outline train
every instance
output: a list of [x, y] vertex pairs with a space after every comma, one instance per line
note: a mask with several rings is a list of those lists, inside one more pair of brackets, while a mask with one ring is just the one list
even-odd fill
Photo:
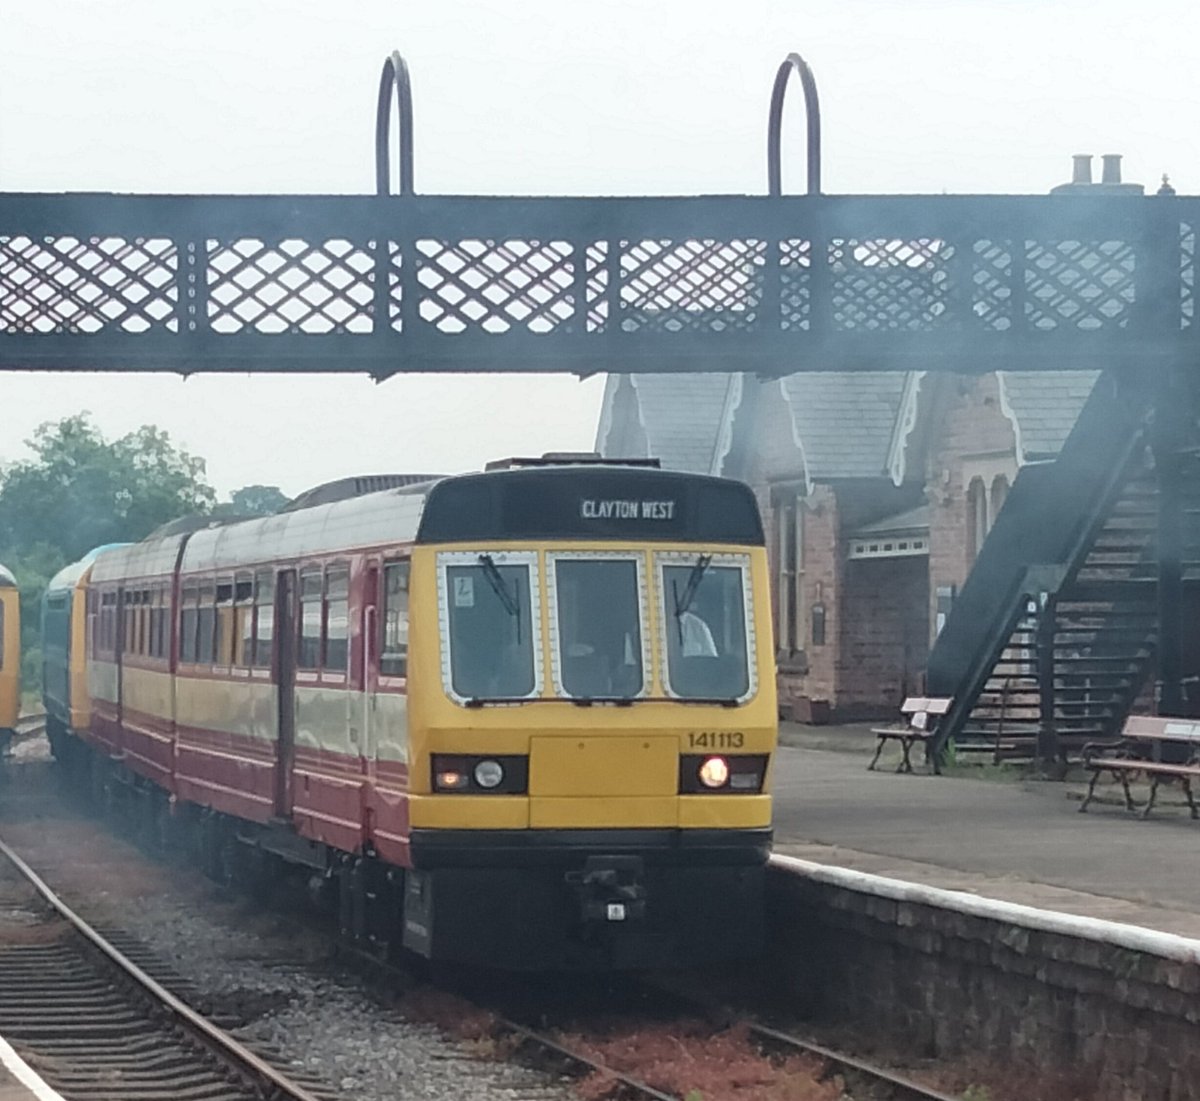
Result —
[[0, 757], [5, 754], [15, 731], [21, 707], [20, 675], [21, 659], [20, 636], [20, 612], [19, 593], [14, 575], [0, 564]]
[[770, 773], [778, 728], [767, 558], [757, 499], [742, 482], [661, 470], [652, 462], [508, 460], [464, 475], [317, 490], [275, 515], [235, 522], [171, 525], [134, 544], [104, 548], [59, 574], [44, 598], [46, 723], [54, 756], [95, 795], [120, 804], [154, 837], [187, 835], [204, 870], [260, 885], [297, 870], [335, 908], [342, 933], [353, 940], [453, 964], [528, 970], [684, 966], [753, 956], [762, 944], [765, 866], [771, 845]]

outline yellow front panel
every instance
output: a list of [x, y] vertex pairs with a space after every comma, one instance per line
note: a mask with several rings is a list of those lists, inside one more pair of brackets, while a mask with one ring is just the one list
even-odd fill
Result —
[[652, 828], [672, 828], [678, 825], [678, 798], [673, 795], [653, 797], [609, 797], [597, 798], [544, 797], [530, 799], [529, 825], [533, 828], [549, 829]]
[[653, 796], [672, 795], [678, 791], [678, 738], [671, 736], [613, 735], [615, 736], [534, 737], [530, 739], [530, 794], [535, 800], [544, 796], [588, 797], [609, 796]]
[[0, 729], [15, 727], [19, 711], [20, 627], [18, 590], [6, 587], [0, 591], [0, 602], [3, 606], [3, 636], [2, 640], [3, 660], [0, 670]]
[[70, 697], [69, 722], [74, 730], [86, 730], [90, 728], [91, 713], [88, 686], [86, 645], [87, 625], [87, 581], [91, 572], [90, 568], [85, 571], [72, 595], [69, 665], [69, 689]]

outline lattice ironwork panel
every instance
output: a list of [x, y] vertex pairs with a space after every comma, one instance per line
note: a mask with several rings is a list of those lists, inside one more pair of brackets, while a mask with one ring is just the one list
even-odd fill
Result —
[[781, 241], [779, 247], [780, 287], [780, 326], [783, 331], [808, 330], [811, 326], [812, 294], [811, 287], [812, 246], [810, 241], [792, 238]]
[[717, 332], [754, 329], [762, 317], [763, 273], [766, 256], [766, 243], [756, 239], [706, 240], [659, 240], [622, 241], [620, 259], [620, 329], [625, 332]]
[[1182, 329], [1190, 329], [1195, 323], [1195, 282], [1196, 234], [1193, 226], [1183, 221], [1180, 226], [1180, 323]]
[[834, 239], [828, 248], [832, 290], [831, 302], [834, 327], [846, 330], [927, 330], [944, 323], [951, 285], [947, 265], [955, 253], [954, 246], [942, 240], [860, 239]]
[[1041, 331], [1069, 328], [1084, 330], [1126, 327], [1135, 303], [1135, 250], [1127, 240], [1042, 242], [1027, 240], [1025, 244], [1025, 319], [1028, 326]]
[[110, 330], [137, 334], [153, 329], [177, 331], [178, 288], [177, 283], [178, 256], [173, 241], [159, 237], [36, 237], [0, 234], [0, 333], [97, 333]]
[[[375, 242], [353, 242], [343, 239], [314, 241], [295, 239], [268, 242], [250, 237], [226, 241], [207, 239], [207, 314], [211, 331], [222, 334], [245, 332], [322, 334], [327, 333], [367, 333], [373, 331], [375, 286]], [[393, 276], [389, 293], [397, 312], [400, 287], [393, 250]]]
[[561, 330], [571, 332], [576, 313], [575, 248], [569, 241], [524, 239], [447, 241], [426, 239], [416, 241], [417, 278], [420, 288], [419, 317], [442, 332], [457, 333], [472, 330], [501, 334], [516, 329], [543, 334]]
[[587, 332], [598, 333], [605, 331], [609, 320], [609, 271], [608, 266], [609, 246], [607, 241], [597, 241], [588, 245], [586, 251], [586, 274]]
[[978, 324], [985, 329], [995, 331], [1008, 331], [1014, 323], [1013, 276], [1013, 250], [1010, 242], [983, 239], [975, 241], [973, 247], [972, 291], [972, 312]]

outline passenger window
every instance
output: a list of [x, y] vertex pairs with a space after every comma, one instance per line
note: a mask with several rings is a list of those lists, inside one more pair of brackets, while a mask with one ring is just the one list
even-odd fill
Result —
[[271, 668], [272, 659], [274, 612], [274, 577], [270, 571], [264, 571], [257, 574], [255, 580], [255, 625], [254, 666], [261, 668]]
[[227, 580], [217, 584], [216, 595], [215, 644], [214, 643], [215, 664], [228, 667], [232, 661], [235, 637], [233, 627], [233, 583]]
[[409, 580], [410, 562], [385, 562], [384, 571], [384, 598], [381, 625], [381, 644], [379, 668], [381, 674], [391, 676], [405, 676], [407, 669]]
[[235, 583], [234, 638], [235, 653], [234, 664], [240, 667], [247, 667], [253, 664], [254, 640], [254, 607], [253, 580], [248, 574], [237, 578]]
[[186, 583], [182, 590], [180, 624], [180, 661], [194, 664], [197, 659], [198, 591], [195, 583]]
[[214, 659], [214, 648], [216, 609], [215, 605], [216, 587], [212, 581], [199, 585], [199, 606], [196, 651], [196, 661], [201, 664], [212, 664]]
[[320, 668], [323, 611], [322, 592], [322, 571], [318, 569], [302, 571], [300, 575], [301, 621], [300, 642], [296, 666], [301, 669], [314, 670]]
[[348, 638], [349, 616], [348, 610], [349, 572], [346, 566], [329, 568], [326, 577], [325, 617], [325, 642], [322, 666], [327, 671], [335, 673], [346, 673], [348, 663]]

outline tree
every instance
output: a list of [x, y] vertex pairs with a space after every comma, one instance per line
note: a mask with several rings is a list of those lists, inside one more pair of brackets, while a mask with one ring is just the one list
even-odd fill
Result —
[[276, 486], [254, 484], [247, 486], [233, 492], [230, 499], [231, 510], [235, 515], [250, 516], [260, 516], [275, 514], [289, 502], [289, 498]]
[[32, 459], [13, 463], [0, 472], [0, 561], [14, 571], [21, 594], [23, 686], [29, 692], [39, 683], [39, 601], [49, 579], [61, 568], [100, 544], [140, 540], [161, 524], [184, 515], [211, 512], [215, 491], [204, 481], [205, 462], [173, 446], [167, 434], [149, 425], [110, 443], [84, 413], [55, 422], [41, 425], [27, 445], [35, 452]]
[[184, 515], [210, 512], [216, 495], [204, 479], [205, 462], [175, 447], [165, 432], [148, 425], [113, 442], [107, 441], [85, 412], [38, 428], [28, 445], [34, 452], [34, 458], [12, 464], [0, 478], [0, 562], [5, 554], [20, 556], [38, 543], [59, 549], [66, 561], [76, 560], [93, 547], [107, 543], [139, 540], [160, 524]]

